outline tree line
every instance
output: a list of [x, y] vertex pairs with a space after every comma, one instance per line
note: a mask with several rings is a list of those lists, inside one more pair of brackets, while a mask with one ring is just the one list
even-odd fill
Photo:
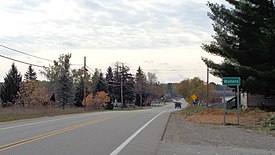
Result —
[[[119, 103], [123, 102], [123, 107], [125, 107], [129, 104], [133, 104], [140, 106], [151, 104], [152, 101], [157, 100], [164, 97], [167, 92], [166, 89], [167, 85], [159, 82], [155, 73], [148, 72], [150, 73], [145, 74], [141, 67], [138, 68], [135, 75], [131, 75], [129, 66], [117, 61], [113, 67], [109, 66], [106, 71], [105, 76], [100, 69], [96, 69], [93, 71], [83, 67], [78, 69], [71, 69], [70, 59], [72, 55], [70, 54], [62, 54], [53, 64], [40, 70], [40, 74], [44, 75], [47, 80], [45, 81], [41, 81], [37, 80], [37, 75], [32, 66], [29, 66], [27, 71], [24, 75], [24, 80], [13, 62], [11, 68], [8, 72], [1, 87], [0, 95], [2, 107], [14, 106], [15, 105], [24, 107], [47, 106], [51, 105], [58, 106], [63, 108], [76, 106], [81, 107], [88, 107], [97, 108], [108, 107], [108, 105], [115, 102]], [[84, 84], [86, 84], [85, 91], [84, 90]], [[84, 96], [84, 92], [86, 92], [86, 96]]]

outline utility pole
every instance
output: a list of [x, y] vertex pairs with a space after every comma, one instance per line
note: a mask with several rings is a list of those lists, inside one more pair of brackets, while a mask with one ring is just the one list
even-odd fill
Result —
[[209, 96], [209, 68], [207, 65], [207, 89], [206, 96], [207, 94], [206, 99], [206, 105], [208, 108]]
[[123, 97], [123, 75], [124, 65], [122, 62], [121, 75], [121, 98], [122, 110], [124, 106]]
[[83, 78], [84, 86], [84, 109], [86, 109], [86, 57], [84, 57], [84, 80]]
[[140, 109], [142, 106], [142, 92], [140, 92]]

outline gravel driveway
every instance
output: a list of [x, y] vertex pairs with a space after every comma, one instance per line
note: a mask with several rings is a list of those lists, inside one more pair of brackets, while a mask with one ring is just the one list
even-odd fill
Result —
[[185, 155], [192, 154], [222, 154], [220, 155], [229, 154], [249, 154], [247, 155], [255, 154], [259, 155], [266, 154], [275, 154], [275, 138], [270, 136], [261, 134], [246, 130], [237, 126], [210, 125], [206, 124], [199, 124], [186, 121], [180, 118], [179, 112], [173, 112], [170, 117], [168, 124], [161, 143], [159, 147], [159, 152], [156, 154], [174, 155], [181, 154]]

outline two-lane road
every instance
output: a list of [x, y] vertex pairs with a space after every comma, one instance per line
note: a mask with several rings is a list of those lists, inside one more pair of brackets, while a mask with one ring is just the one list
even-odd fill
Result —
[[131, 111], [114, 111], [80, 114], [34, 119], [8, 123], [4, 123], [0, 124], [0, 154], [13, 155], [21, 154], [22, 155], [64, 155], [81, 155], [92, 154], [96, 155], [117, 154], [155, 154], [158, 150], [158, 146], [165, 128], [170, 112], [175, 111], [173, 103], [161, 107], [143, 110]]

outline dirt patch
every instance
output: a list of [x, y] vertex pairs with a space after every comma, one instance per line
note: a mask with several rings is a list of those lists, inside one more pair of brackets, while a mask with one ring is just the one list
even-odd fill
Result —
[[[220, 110], [214, 109], [207, 109], [202, 112], [201, 113], [192, 115], [187, 117], [186, 120], [187, 120], [200, 123], [205, 123], [220, 124], [224, 123], [224, 112]], [[226, 115], [226, 122], [230, 124], [236, 124], [237, 122], [237, 114], [232, 112], [227, 112]]]
[[[274, 136], [275, 136], [275, 112], [266, 112], [261, 110], [255, 109], [251, 110], [241, 111], [240, 120], [240, 126], [245, 128], [270, 134]], [[224, 123], [224, 113], [223, 109], [202, 108], [200, 107], [186, 107], [188, 108], [182, 110], [180, 114], [181, 114], [181, 119], [182, 119], [193, 122], [205, 124], [217, 124], [219, 125]], [[230, 110], [226, 112], [226, 122], [227, 124], [236, 125], [237, 123], [237, 111], [235, 110]]]

